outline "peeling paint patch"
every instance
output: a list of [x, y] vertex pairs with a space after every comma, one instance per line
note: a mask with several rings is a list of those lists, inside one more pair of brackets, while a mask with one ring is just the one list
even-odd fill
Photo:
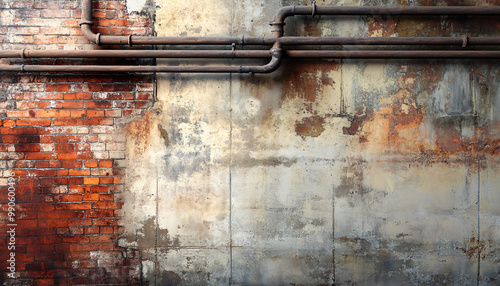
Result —
[[133, 12], [142, 12], [145, 7], [148, 0], [127, 0], [127, 11], [129, 14]]

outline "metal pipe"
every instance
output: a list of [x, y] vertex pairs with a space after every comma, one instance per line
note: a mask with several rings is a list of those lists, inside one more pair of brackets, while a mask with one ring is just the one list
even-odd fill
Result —
[[0, 65], [0, 72], [66, 72], [70, 73], [75, 72], [159, 72], [175, 72], [198, 73], [269, 73], [274, 71], [280, 66], [283, 56], [283, 52], [279, 45], [280, 44], [275, 44], [271, 50], [271, 61], [265, 65], [261, 66], [111, 66], [81, 65], [77, 66], [67, 65]]
[[328, 51], [322, 50], [289, 50], [285, 52], [285, 56], [293, 58], [324, 58], [363, 59], [441, 59], [500, 59], [500, 51], [461, 51], [439, 50], [407, 50], [403, 51], [393, 50], [385, 50], [371, 51], [367, 50], [353, 51], [336, 51], [332, 50]]
[[273, 20], [269, 23], [273, 28], [273, 35], [277, 38], [283, 36], [284, 27], [286, 18], [290, 16], [301, 15], [329, 15], [390, 15], [394, 16], [403, 15], [500, 15], [500, 7], [496, 6], [437, 6], [421, 6], [399, 7], [385, 7], [363, 6], [340, 6], [336, 7], [332, 6], [286, 6], [279, 9], [275, 15]]
[[460, 46], [469, 45], [500, 45], [500, 37], [470, 37], [464, 36], [462, 37], [280, 37], [279, 42], [283, 45], [462, 45]]
[[0, 52], [0, 58], [267, 58], [271, 57], [271, 50], [78, 50], [74, 51], [60, 50], [4, 50]]
[[500, 51], [416, 51], [412, 50], [406, 51], [327, 51], [295, 50], [283, 51], [277, 47], [272, 50], [272, 59], [268, 64], [261, 66], [175, 66], [100, 66], [90, 65], [86, 66], [58, 65], [0, 65], [0, 72], [64, 72], [69, 73], [78, 72], [174, 72], [197, 73], [269, 73], [278, 69], [284, 56], [292, 58], [324, 58], [363, 59], [457, 59], [469, 58], [474, 59], [500, 59]]
[[233, 44], [244, 45], [273, 45], [275, 41], [272, 37], [190, 37], [153, 37], [132, 35], [126, 36], [111, 36], [93, 32], [92, 27], [94, 24], [92, 16], [92, 0], [82, 0], [82, 13], [80, 25], [83, 35], [90, 41], [95, 44], [118, 45], [202, 45], [229, 45]]

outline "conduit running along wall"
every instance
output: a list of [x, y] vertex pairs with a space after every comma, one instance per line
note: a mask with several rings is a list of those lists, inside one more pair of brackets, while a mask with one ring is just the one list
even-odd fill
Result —
[[[500, 7], [463, 7], [451, 6], [407, 7], [330, 7], [304, 6], [288, 6], [280, 8], [271, 22], [273, 37], [157, 37], [135, 36], [108, 36], [92, 32], [92, 0], [83, 0], [81, 28], [84, 35], [88, 40], [100, 45], [190, 45], [198, 47], [210, 45], [232, 45], [232, 50], [170, 50], [166, 51], [112, 50], [88, 51], [62, 51], [58, 50], [38, 51], [0, 51], [0, 58], [102, 58], [106, 57], [121, 58], [216, 58], [271, 58], [270, 63], [260, 66], [161, 66], [67, 65], [48, 66], [44, 65], [0, 65], [0, 71], [9, 72], [178, 72], [201, 73], [271, 73], [279, 67], [284, 56], [295, 58], [402, 58], [439, 59], [466, 58], [477, 59], [500, 58], [500, 51], [494, 50], [367, 50], [360, 51], [316, 50], [301, 50], [299, 46], [308, 45], [429, 45], [459, 45], [463, 48], [469, 46], [500, 45], [500, 37], [469, 37], [465, 35], [461, 37], [413, 37], [391, 38], [379, 37], [367, 38], [331, 37], [283, 37], [286, 17], [298, 15], [452, 15], [500, 15]], [[273, 45], [269, 50], [255, 50], [235, 51], [235, 45], [253, 46], [258, 45]], [[283, 45], [293, 45], [295, 49], [282, 50]]]

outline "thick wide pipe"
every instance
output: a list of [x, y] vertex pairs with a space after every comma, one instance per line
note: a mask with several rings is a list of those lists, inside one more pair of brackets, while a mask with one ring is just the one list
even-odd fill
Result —
[[500, 14], [500, 7], [496, 6], [402, 6], [383, 7], [367, 6], [316, 6], [315, 8], [312, 6], [286, 6], [279, 9], [275, 15], [273, 21], [276, 22], [283, 22], [287, 17], [297, 15], [312, 15], [314, 10], [315, 15], [395, 15], [393, 16], [400, 15], [496, 15]]
[[79, 72], [154, 72], [195, 73], [269, 73], [275, 71], [280, 65], [283, 55], [292, 58], [316, 58], [339, 59], [413, 59], [500, 59], [500, 51], [397, 51], [321, 51], [307, 50], [283, 51], [280, 49], [272, 49], [272, 60], [267, 64], [263, 66], [226, 66], [222, 67], [202, 66], [94, 66], [48, 65], [0, 65], [0, 72], [62, 72], [66, 73]]
[[90, 41], [95, 44], [118, 45], [199, 45], [229, 45], [233, 44], [244, 45], [272, 45], [276, 41], [271, 37], [154, 37], [130, 35], [131, 36], [113, 36], [97, 34], [92, 31], [93, 22], [92, 13], [92, 0], [82, 0], [82, 15], [80, 23], [83, 35]]
[[369, 51], [365, 50], [355, 51], [341, 51], [307, 50], [289, 50], [285, 52], [285, 56], [293, 58], [314, 58], [337, 59], [500, 59], [500, 51], [461, 51], [439, 50], [407, 50], [403, 51], [393, 50], [387, 50]]
[[0, 58], [267, 58], [271, 57], [271, 52], [268, 50], [240, 50], [236, 51], [230, 50], [79, 50], [75, 51], [59, 50], [0, 50]]
[[284, 32], [285, 19], [290, 16], [301, 15], [391, 15], [395, 16], [402, 15], [484, 15], [500, 15], [500, 7], [496, 6], [423, 6], [398, 7], [400, 6], [388, 7], [360, 6], [317, 6], [286, 6], [279, 9], [275, 15], [273, 20], [269, 23], [273, 28], [273, 34], [275, 38], [282, 37]]
[[283, 37], [279, 38], [279, 42], [283, 45], [458, 45], [462, 46], [473, 45], [500, 45], [500, 37], [469, 37], [463, 36], [465, 37]]
[[283, 51], [276, 43], [270, 51], [272, 57], [270, 62], [262, 66], [117, 66], [105, 65], [101, 66], [91, 65], [0, 65], [0, 72], [62, 72], [67, 73], [78, 72], [76, 73], [85, 72], [158, 72], [189, 73], [269, 73], [274, 71], [279, 68], [283, 57]]

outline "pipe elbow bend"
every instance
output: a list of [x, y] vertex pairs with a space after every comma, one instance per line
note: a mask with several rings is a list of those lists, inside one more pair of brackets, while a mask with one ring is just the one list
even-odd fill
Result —
[[271, 23], [282, 23], [284, 24], [285, 19], [289, 16], [293, 15], [294, 14], [295, 6], [286, 6], [278, 9]]
[[93, 24], [89, 24], [89, 23], [84, 22], [82, 23], [81, 24], [81, 28], [82, 32], [86, 39], [95, 44], [97, 44], [99, 40], [98, 41], [99, 34], [94, 33], [91, 28]]
[[240, 73], [270, 73], [275, 71], [280, 67], [282, 60], [283, 56], [283, 52], [281, 48], [272, 48], [271, 51], [272, 58], [270, 62], [268, 64], [261, 66], [251, 66], [243, 67], [245, 66], [240, 67]]

